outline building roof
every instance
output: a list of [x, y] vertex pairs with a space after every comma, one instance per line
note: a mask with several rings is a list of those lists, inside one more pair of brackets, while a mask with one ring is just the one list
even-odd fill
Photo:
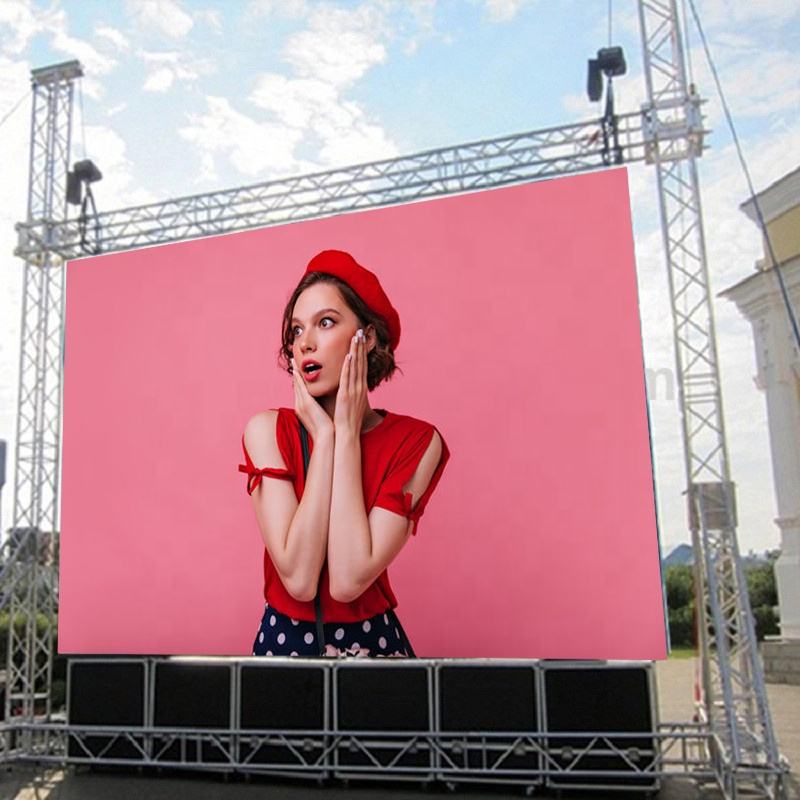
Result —
[[800, 204], [800, 165], [797, 168], [781, 177], [764, 189], [740, 205], [740, 209], [754, 222], [758, 225], [758, 216], [755, 204], [755, 200], [759, 202], [765, 223], [769, 223], [793, 207]]

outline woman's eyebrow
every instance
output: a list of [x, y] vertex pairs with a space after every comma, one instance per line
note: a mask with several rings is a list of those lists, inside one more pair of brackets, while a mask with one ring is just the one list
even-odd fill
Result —
[[[313, 315], [312, 319], [319, 316], [324, 313], [328, 312], [332, 312], [336, 314], [341, 316], [341, 314], [338, 310], [331, 308], [326, 308], [317, 312]], [[293, 316], [291, 322], [300, 322], [299, 318]]]

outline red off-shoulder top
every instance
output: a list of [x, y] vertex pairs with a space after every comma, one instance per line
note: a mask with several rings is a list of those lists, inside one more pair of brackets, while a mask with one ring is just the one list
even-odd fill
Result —
[[[384, 417], [382, 422], [361, 435], [362, 471], [366, 514], [375, 506], [394, 512], [414, 521], [412, 532], [415, 536], [419, 528], [419, 521], [449, 459], [450, 454], [443, 437], [440, 461], [425, 491], [412, 510], [412, 493], [402, 491], [413, 475], [436, 430], [430, 423], [408, 416], [380, 409], [375, 410]], [[259, 468], [253, 464], [242, 438], [245, 464], [239, 464], [239, 471], [248, 474], [247, 490], [250, 495], [265, 477], [291, 480], [299, 503], [304, 487], [304, 475], [299, 420], [292, 408], [279, 408], [276, 430], [277, 443], [287, 469], [267, 467]], [[398, 605], [389, 581], [388, 570], [384, 570], [359, 597], [348, 603], [337, 602], [330, 596], [327, 561], [323, 566], [320, 578], [322, 616], [325, 622], [337, 621], [348, 622], [363, 620]], [[315, 620], [314, 601], [301, 602], [292, 597], [285, 589], [265, 547], [264, 556], [264, 598], [275, 609], [296, 619], [311, 621]], [[313, 439], [309, 436], [309, 453], [313, 453]]]

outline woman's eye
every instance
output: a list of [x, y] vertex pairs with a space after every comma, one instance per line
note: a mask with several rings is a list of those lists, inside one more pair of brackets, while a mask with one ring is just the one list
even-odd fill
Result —
[[[299, 326], [295, 326], [291, 331], [292, 338], [297, 338], [295, 337], [299, 336], [298, 330], [300, 329]], [[330, 322], [334, 325], [336, 324], [335, 320], [329, 317], [324, 317], [320, 320], [320, 324], [326, 320]], [[329, 326], [322, 326], [325, 327], [331, 327]]]

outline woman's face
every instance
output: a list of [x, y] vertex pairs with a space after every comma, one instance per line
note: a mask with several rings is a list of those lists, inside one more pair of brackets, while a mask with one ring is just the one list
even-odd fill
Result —
[[[352, 337], [361, 325], [359, 319], [346, 303], [338, 288], [329, 283], [319, 282], [305, 289], [299, 296], [295, 304], [291, 325], [293, 337], [292, 352], [296, 368], [302, 376], [311, 396], [320, 397], [338, 389], [343, 362], [350, 348]], [[309, 373], [304, 368], [304, 364], [309, 361], [317, 362], [322, 368]], [[368, 349], [372, 347], [371, 328], [365, 331]]]

